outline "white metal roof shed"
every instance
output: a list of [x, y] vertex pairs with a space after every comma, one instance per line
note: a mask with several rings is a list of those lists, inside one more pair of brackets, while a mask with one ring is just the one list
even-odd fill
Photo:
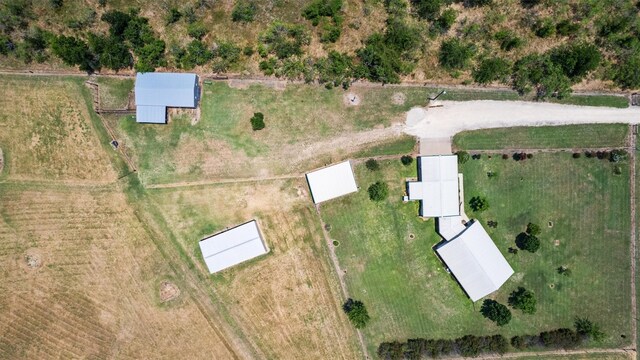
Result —
[[263, 241], [256, 220], [251, 221], [201, 240], [199, 244], [206, 264], [211, 274], [215, 273], [256, 257], [267, 253], [268, 249]]
[[422, 156], [418, 158], [419, 176], [418, 181], [408, 183], [409, 200], [421, 200], [420, 216], [427, 217], [435, 217], [456, 216], [460, 216], [460, 208], [457, 155], [437, 155], [433, 156]]
[[500, 288], [514, 272], [513, 270], [480, 223], [474, 220], [461, 234], [439, 246], [436, 250], [472, 301], [476, 301]]
[[[196, 107], [199, 94], [198, 82], [196, 74], [180, 73], [159, 73], [152, 72], [148, 73], [137, 73], [135, 87], [136, 116], [137, 122], [154, 123], [162, 123], [166, 122], [166, 107], [179, 107], [192, 108]], [[160, 109], [165, 110], [160, 117]]]
[[331, 166], [305, 174], [311, 191], [314, 203], [319, 203], [345, 195], [354, 192], [358, 190], [352, 168], [349, 161], [345, 161]]

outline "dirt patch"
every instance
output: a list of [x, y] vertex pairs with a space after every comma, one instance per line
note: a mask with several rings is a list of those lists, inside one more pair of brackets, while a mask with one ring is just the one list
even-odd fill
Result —
[[397, 92], [392, 95], [392, 100], [393, 104], [398, 105], [404, 105], [404, 104], [406, 100], [406, 96], [405, 94], [401, 92]]
[[0, 147], [0, 174], [2, 173], [4, 166], [4, 159], [2, 150]]
[[359, 106], [361, 102], [361, 96], [351, 92], [344, 95], [343, 100], [345, 105], [354, 106]]
[[162, 302], [168, 302], [177, 298], [180, 294], [181, 293], [179, 288], [174, 284], [168, 281], [163, 281], [160, 286], [159, 292], [160, 298]]

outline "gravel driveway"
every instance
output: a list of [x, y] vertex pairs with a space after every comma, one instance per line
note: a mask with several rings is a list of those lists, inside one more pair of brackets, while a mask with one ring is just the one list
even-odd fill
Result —
[[437, 103], [443, 107], [433, 107], [426, 109], [424, 117], [416, 116], [415, 110], [412, 117], [408, 115], [404, 130], [405, 133], [422, 138], [436, 138], [451, 137], [460, 131], [503, 127], [602, 123], [640, 123], [640, 108], [631, 107], [624, 109], [601, 107], [595, 107], [514, 101], [499, 101], [483, 100], [481, 101], [467, 101], [463, 102], [445, 101]]

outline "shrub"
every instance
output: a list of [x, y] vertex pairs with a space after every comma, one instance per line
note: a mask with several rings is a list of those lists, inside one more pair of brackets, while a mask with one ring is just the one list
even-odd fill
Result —
[[440, 48], [438, 57], [440, 65], [449, 70], [463, 69], [466, 66], [473, 54], [473, 48], [471, 45], [464, 43], [457, 39], [450, 39], [442, 42]]
[[265, 128], [264, 117], [264, 115], [260, 112], [256, 112], [258, 113], [254, 113], [253, 117], [250, 120], [251, 125], [253, 130], [256, 131], [261, 130]]
[[613, 169], [613, 173], [616, 175], [621, 175], [622, 173], [622, 168], [620, 166], [616, 165]]
[[495, 33], [495, 37], [498, 41], [500, 45], [500, 49], [507, 52], [521, 47], [523, 44], [523, 40], [510, 31], [506, 30], [502, 30]]
[[437, 32], [443, 34], [449, 31], [452, 26], [455, 22], [457, 13], [454, 9], [449, 8], [442, 12], [442, 13], [434, 22], [434, 27]]
[[533, 158], [533, 154], [529, 153], [527, 153], [526, 156], [527, 159], [531, 159]]
[[551, 50], [550, 55], [551, 61], [560, 66], [566, 76], [574, 81], [578, 81], [599, 66], [602, 57], [600, 52], [596, 46], [592, 44], [582, 43], [574, 44], [561, 46]]
[[553, 36], [555, 33], [555, 27], [551, 19], [544, 19], [535, 23], [534, 27], [534, 31], [535, 35], [541, 38], [545, 38]]
[[458, 164], [465, 164], [470, 158], [470, 154], [465, 151], [458, 151], [459, 152], [456, 152]]
[[217, 48], [212, 52], [212, 56], [215, 60], [213, 65], [214, 71], [218, 72], [222, 72], [227, 71], [229, 67], [239, 61], [241, 52], [241, 48], [230, 42], [226, 41], [222, 41], [218, 43]]
[[562, 328], [564, 329], [559, 329], [540, 333], [540, 340], [545, 347], [559, 349], [557, 348], [568, 349], [572, 349], [576, 347], [580, 344], [580, 338], [577, 333], [570, 329]]
[[370, 186], [368, 189], [369, 198], [373, 201], [379, 202], [385, 200], [388, 196], [388, 187], [387, 183], [378, 181]]
[[206, 34], [207, 32], [206, 28], [203, 23], [199, 22], [193, 22], [187, 26], [187, 32], [189, 36], [195, 39], [201, 40]]
[[349, 298], [343, 305], [343, 309], [354, 326], [359, 329], [364, 328], [370, 319], [366, 308], [364, 304], [360, 301]]
[[623, 57], [618, 60], [617, 64], [614, 68], [614, 72], [613, 79], [615, 83], [623, 89], [635, 89], [640, 88], [640, 54]]
[[580, 25], [576, 23], [573, 23], [569, 20], [563, 20], [556, 24], [556, 33], [559, 35], [566, 36], [570, 36], [574, 35], [579, 31], [580, 27]]
[[101, 36], [90, 33], [88, 37], [89, 46], [92, 52], [98, 56], [100, 63], [100, 65], [116, 71], [125, 68], [130, 68], [133, 64], [133, 58], [127, 46], [120, 40], [112, 36]]
[[495, 322], [499, 326], [503, 326], [509, 323], [512, 316], [510, 311], [505, 305], [501, 304], [494, 300], [488, 299], [483, 301], [483, 303], [480, 311], [484, 317], [490, 320]]
[[440, 8], [442, 7], [444, 0], [410, 0], [414, 12], [419, 18], [430, 20], [434, 20], [440, 13]]
[[403, 165], [408, 166], [412, 164], [414, 159], [413, 158], [413, 157], [409, 155], [405, 155], [401, 157], [400, 160]]
[[254, 50], [253, 47], [248, 45], [243, 48], [243, 54], [246, 56], [252, 56], [254, 54]]
[[366, 168], [372, 171], [376, 171], [380, 169], [380, 166], [377, 160], [372, 158], [370, 159], [368, 159], [365, 163]]
[[507, 160], [509, 157], [509, 155], [507, 154], [503, 154], [502, 157], [503, 160]]
[[516, 244], [520, 249], [528, 251], [534, 253], [539, 249], [540, 245], [540, 240], [534, 235], [529, 234], [525, 233], [520, 233], [516, 238]]
[[541, 230], [539, 225], [532, 223], [528, 223], [526, 230], [526, 234], [527, 233], [531, 235], [536, 236], [540, 234]]
[[62, 35], [53, 38], [51, 42], [51, 48], [54, 54], [62, 59], [65, 64], [72, 66], [79, 66], [80, 70], [91, 72], [95, 70], [98, 66], [95, 61], [91, 53], [87, 44], [83, 41], [74, 37], [69, 37]]
[[469, 204], [472, 210], [476, 212], [481, 212], [486, 210], [489, 208], [489, 204], [487, 199], [483, 197], [477, 196], [470, 198]]
[[248, 23], [253, 21], [255, 17], [257, 9], [256, 5], [252, 2], [240, 0], [241, 1], [236, 2], [232, 11], [232, 21], [237, 22], [243, 22]]
[[532, 292], [520, 286], [516, 291], [512, 292], [508, 300], [509, 305], [514, 308], [520, 310], [526, 314], [534, 314], [536, 311], [536, 300]]
[[571, 92], [571, 81], [565, 74], [560, 65], [556, 64], [550, 60], [549, 56], [537, 54], [530, 54], [517, 61], [514, 65], [512, 76], [512, 87], [521, 94], [529, 93], [531, 90], [535, 90], [536, 98], [543, 99], [551, 96], [561, 98], [565, 96]]
[[303, 9], [302, 15], [306, 20], [311, 20], [314, 26], [318, 25], [319, 21], [321, 17], [333, 17], [337, 16], [341, 9], [343, 4], [342, 0], [315, 0]]
[[175, 23], [180, 20], [182, 16], [181, 12], [176, 8], [172, 6], [167, 14], [165, 20], [167, 25]]
[[301, 47], [310, 43], [310, 37], [303, 25], [289, 24], [276, 21], [259, 37], [264, 47], [267, 54], [275, 54], [278, 58], [283, 59], [293, 56], [300, 56], [303, 52]]
[[560, 274], [569, 277], [567, 276], [571, 276], [572, 272], [570, 268], [563, 266], [561, 266], [557, 268], [557, 272]]
[[609, 161], [612, 162], [618, 162], [622, 161], [626, 159], [628, 154], [625, 150], [619, 149], [613, 149], [609, 154]]
[[600, 341], [604, 338], [605, 334], [601, 331], [599, 325], [594, 323], [587, 318], [576, 318], [574, 325], [577, 333], [584, 337], [590, 338], [596, 341]]
[[488, 58], [482, 60], [478, 66], [473, 70], [472, 74], [475, 82], [481, 84], [488, 84], [495, 81], [499, 81], [504, 82], [509, 74], [510, 72], [510, 64], [506, 60], [499, 58]]

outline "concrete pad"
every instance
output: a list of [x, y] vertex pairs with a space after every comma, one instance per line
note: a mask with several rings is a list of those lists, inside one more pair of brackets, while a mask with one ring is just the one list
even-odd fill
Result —
[[429, 155], [448, 155], [452, 154], [452, 139], [449, 137], [442, 138], [420, 138], [420, 155], [424, 156]]

